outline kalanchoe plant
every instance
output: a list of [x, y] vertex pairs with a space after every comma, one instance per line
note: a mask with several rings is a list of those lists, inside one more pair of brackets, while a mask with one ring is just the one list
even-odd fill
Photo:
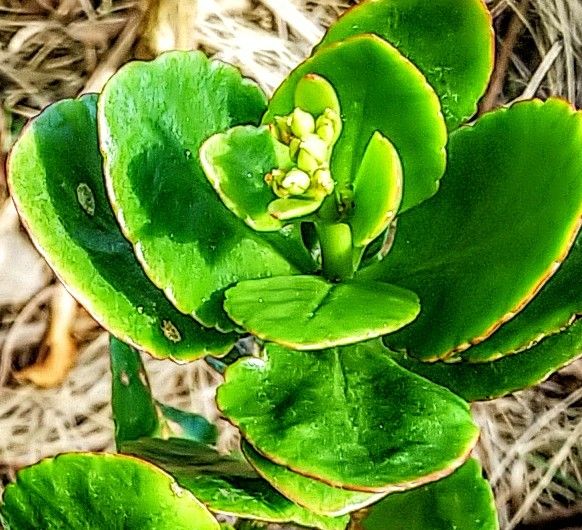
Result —
[[[7, 528], [85, 528], [218, 529], [213, 513], [324, 529], [497, 529], [491, 491], [470, 453], [479, 435], [465, 400], [489, 399], [534, 384], [582, 352], [579, 230], [582, 211], [582, 115], [560, 99], [526, 101], [492, 111], [469, 124], [492, 71], [493, 37], [489, 14], [481, 0], [367, 0], [334, 23], [313, 54], [287, 77], [271, 99], [235, 69], [198, 53], [168, 53], [153, 61], [129, 63], [110, 80], [101, 94], [55, 103], [29, 124], [12, 151], [8, 172], [12, 196], [35, 243], [67, 287], [112, 335], [113, 406], [119, 455], [63, 455], [23, 470], [5, 492], [0, 517]], [[241, 452], [221, 456], [215, 449], [216, 429], [202, 418], [160, 404], [152, 397], [138, 351], [183, 362], [203, 357], [226, 376], [216, 399], [224, 417], [241, 430]], [[233, 348], [239, 337], [251, 334], [262, 347], [255, 356]]]

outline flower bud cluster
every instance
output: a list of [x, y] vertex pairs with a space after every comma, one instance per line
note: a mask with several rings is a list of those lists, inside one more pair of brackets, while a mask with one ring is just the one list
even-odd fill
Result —
[[316, 117], [300, 108], [296, 108], [289, 116], [277, 116], [271, 127], [271, 132], [278, 140], [289, 147], [289, 155], [295, 166], [287, 171], [276, 169], [266, 175], [265, 180], [272, 188], [275, 194], [281, 198], [302, 196], [308, 198], [321, 198], [333, 193], [334, 183], [330, 170], [330, 162], [332, 149], [339, 136], [341, 128], [341, 120], [338, 114], [331, 109], [327, 109], [320, 115]]

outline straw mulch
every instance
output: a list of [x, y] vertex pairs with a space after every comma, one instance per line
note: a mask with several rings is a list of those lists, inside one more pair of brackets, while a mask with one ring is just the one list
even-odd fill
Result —
[[[289, 70], [307, 55], [326, 27], [351, 2], [339, 0], [0, 0], [0, 153], [3, 158], [25, 120], [56, 99], [74, 96], [81, 92], [97, 91], [119, 66], [131, 57], [150, 57], [171, 48], [198, 48], [240, 67], [244, 73], [257, 79], [270, 93]], [[0, 441], [0, 475], [8, 481], [17, 468], [62, 451], [113, 449], [106, 334], [67, 296], [28, 241], [8, 200], [3, 177], [0, 173]], [[582, 364], [576, 362], [540, 386], [494, 402], [474, 405], [474, 412], [484, 431], [477, 451], [494, 486], [503, 529], [582, 528], [582, 490]], [[578, 0], [496, 0], [489, 2], [499, 32], [497, 73], [482, 107], [520, 98], [558, 94], [582, 106], [582, 2]], [[178, 367], [174, 363], [146, 360], [157, 398], [218, 420], [212, 397], [219, 378], [201, 362]], [[219, 420], [222, 429], [221, 448], [227, 449], [236, 445], [236, 434]]]

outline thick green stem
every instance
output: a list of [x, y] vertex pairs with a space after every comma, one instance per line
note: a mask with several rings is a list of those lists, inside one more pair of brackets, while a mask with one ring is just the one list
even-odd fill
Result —
[[332, 280], [341, 280], [351, 278], [354, 272], [353, 261], [352, 235], [349, 225], [342, 223], [317, 223], [316, 227], [321, 247], [323, 269], [323, 273], [326, 278]]

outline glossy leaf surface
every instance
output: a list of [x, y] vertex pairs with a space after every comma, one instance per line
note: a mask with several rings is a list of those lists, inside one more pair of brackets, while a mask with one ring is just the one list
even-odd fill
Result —
[[203, 144], [200, 153], [201, 163], [206, 175], [226, 206], [254, 230], [263, 231], [278, 231], [283, 227], [283, 223], [268, 211], [269, 204], [277, 198], [271, 188], [265, 181], [265, 176], [276, 168], [290, 169], [294, 163], [289, 159], [288, 148], [276, 140], [266, 127], [239, 126], [225, 132], [214, 135]]
[[132, 457], [117, 455], [72, 453], [45, 460], [18, 473], [16, 482], [6, 488], [0, 510], [0, 517], [7, 530], [39, 529], [48, 530], [124, 529], [131, 528], [147, 530], [190, 530], [194, 527], [198, 530], [219, 530], [218, 523], [202, 504], [188, 491], [182, 488], [167, 474], [149, 463]]
[[507, 356], [492, 362], [482, 363], [425, 363], [411, 358], [401, 353], [395, 353], [394, 357], [397, 362], [408, 369], [417, 373], [436, 383], [446, 387], [468, 401], [474, 401], [492, 399], [535, 385], [548, 378], [552, 373], [582, 356], [582, 321], [579, 320], [563, 332], [546, 337], [539, 343], [527, 350]]
[[445, 158], [446, 129], [437, 96], [417, 69], [394, 48], [377, 36], [357, 36], [322, 49], [292, 72], [275, 93], [263, 121], [270, 124], [277, 115], [286, 116], [294, 109], [296, 86], [305, 75], [315, 73], [329, 81], [337, 93], [342, 113], [343, 127], [342, 133], [334, 148], [331, 164], [332, 175], [337, 183], [336, 189], [341, 190], [351, 186], [364, 155], [365, 150], [373, 134], [378, 131], [392, 142], [399, 153], [403, 166], [405, 183], [402, 210], [406, 210], [434, 194], [444, 170]]
[[488, 483], [482, 476], [481, 466], [476, 459], [470, 459], [450, 476], [438, 481], [407, 492], [391, 494], [371, 508], [357, 526], [361, 530], [449, 530], [453, 529], [466, 530], [498, 530], [499, 526], [492, 491]]
[[115, 426], [115, 437], [117, 448], [125, 442], [148, 436], [155, 436], [159, 434], [161, 429], [159, 409], [151, 394], [148, 379], [139, 352], [131, 347], [112, 337], [109, 349], [110, 353], [112, 377], [112, 409]]
[[298, 504], [318, 513], [335, 516], [342, 515], [369, 505], [375, 502], [386, 494], [368, 493], [336, 488], [314, 479], [296, 473], [283, 466], [278, 465], [263, 457], [247, 443], [243, 441], [242, 446], [243, 453], [247, 459], [256, 470], [262, 476], [279, 491], [287, 497]]
[[353, 243], [354, 247], [364, 247], [385, 231], [396, 215], [401, 202], [403, 185], [402, 168], [398, 154], [392, 143], [379, 133], [375, 133], [367, 146], [364, 156], [353, 183], [353, 196], [354, 208], [351, 216], [348, 221], [352, 229]]
[[234, 337], [204, 329], [191, 318], [178, 312], [145, 275], [133, 253], [132, 247], [121, 234], [106, 196], [96, 131], [96, 96], [90, 95], [77, 100], [65, 100], [50, 106], [27, 127], [12, 151], [9, 168], [9, 180], [12, 196], [35, 244], [71, 292], [100, 323], [114, 335], [156, 356], [188, 360], [210, 353], [221, 354], [228, 352], [234, 343]]
[[225, 309], [232, 319], [257, 337], [301, 350], [313, 350], [356, 342], [380, 336], [400, 328], [412, 321], [419, 312], [418, 300], [415, 294], [399, 287], [379, 282], [355, 282], [331, 283], [320, 277], [298, 275], [294, 276], [284, 276], [241, 282], [226, 292]]
[[277, 199], [271, 202], [268, 208], [271, 217], [283, 221], [307, 216], [315, 212], [321, 205], [321, 201], [317, 199], [289, 198], [282, 199]]
[[326, 109], [330, 109], [336, 113], [341, 115], [341, 107], [336, 93], [332, 85], [323, 77], [313, 74], [308, 74], [299, 80], [296, 86], [294, 100], [296, 106], [313, 115], [318, 116], [324, 113]]
[[121, 69], [106, 86], [99, 102], [100, 135], [105, 159], [105, 169], [110, 197], [126, 236], [133, 244], [146, 272], [182, 312], [194, 314], [203, 324], [227, 330], [233, 328], [222, 309], [222, 291], [238, 280], [297, 272], [297, 268], [287, 258], [299, 261], [306, 256], [290, 251], [283, 236], [272, 235], [270, 239], [263, 238], [228, 211], [204, 175], [197, 155], [202, 142], [214, 134], [240, 124], [256, 124], [265, 108], [265, 97], [254, 83], [242, 77], [235, 68], [208, 59], [200, 52], [176, 52], [165, 54], [150, 63], [133, 62]]
[[474, 126], [460, 129], [451, 136], [449, 144], [449, 164], [439, 192], [431, 201], [399, 218], [394, 244], [388, 256], [380, 263], [365, 270], [360, 277], [379, 279], [405, 287], [417, 293], [421, 302], [421, 313], [414, 323], [387, 339], [387, 344], [424, 360], [453, 356], [482, 341], [525, 306], [555, 271], [558, 263], [565, 258], [578, 232], [582, 210], [582, 115], [561, 100], [551, 99], [544, 103], [538, 100], [520, 103], [488, 114], [478, 120]]
[[213, 511], [249, 519], [258, 519], [270, 522], [294, 522], [309, 527], [314, 527], [323, 530], [343, 530], [347, 523], [347, 518], [332, 518], [318, 515], [298, 506], [280, 494], [261, 478], [256, 473], [242, 457], [221, 455], [210, 447], [181, 439], [158, 440], [144, 439], [123, 445], [123, 450], [152, 462], [170, 473], [180, 485], [193, 493]]
[[316, 354], [291, 350], [272, 344], [266, 345], [265, 359], [253, 358], [240, 359], [226, 370], [226, 383], [218, 389], [217, 402], [225, 417], [240, 428], [243, 436], [257, 451], [274, 462], [299, 473], [339, 487], [372, 492], [390, 491], [397, 487], [412, 487], [447, 475], [462, 463], [476, 440], [477, 429], [472, 422], [467, 404], [448, 391], [399, 367], [386, 354], [378, 342], [320, 351]]
[[349, 36], [364, 33], [373, 33], [385, 39], [394, 45], [422, 71], [439, 96], [449, 129], [455, 128], [477, 111], [477, 103], [487, 87], [493, 66], [494, 54], [494, 38], [489, 11], [482, 0], [387, 0], [367, 0], [349, 11], [330, 27], [319, 47], [345, 39]]
[[168, 424], [169, 429], [175, 436], [201, 443], [211, 445], [216, 444], [218, 437], [218, 431], [216, 426], [201, 415], [173, 407], [158, 402], [160, 410]]
[[558, 332], [568, 325], [576, 315], [582, 314], [582, 259], [582, 234], [579, 233], [576, 241], [568, 256], [556, 273], [544, 286], [537, 296], [514, 318], [505, 324], [485, 341], [471, 348], [462, 354], [463, 358], [471, 362], [479, 362], [495, 359], [530, 346], [534, 342], [538, 342], [542, 337]]

